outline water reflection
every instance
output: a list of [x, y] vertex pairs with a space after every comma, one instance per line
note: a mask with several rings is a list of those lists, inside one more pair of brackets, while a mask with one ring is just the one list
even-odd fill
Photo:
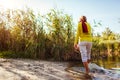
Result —
[[[110, 60], [101, 59], [100, 60], [92, 61], [92, 63], [94, 63], [100, 66], [101, 67], [102, 67], [107, 70], [108, 70], [108, 74], [105, 73], [106, 77], [102, 75], [104, 75], [105, 74], [100, 74], [102, 73], [95, 75], [97, 76], [93, 79], [92, 77], [92, 80], [99, 80], [97, 79], [102, 80], [109, 80], [110, 78], [109, 79], [110, 75], [111, 74], [112, 74], [111, 79], [114, 80], [114, 78], [115, 78], [119, 79], [120, 71], [120, 64], [119, 60], [115, 61], [115, 60], [108, 59]], [[83, 73], [80, 72], [81, 75], [82, 73], [82, 77], [80, 74], [79, 77], [80, 75], [79, 79], [83, 78], [84, 75], [84, 74], [83, 70], [84, 72], [83, 67], [84, 69], [82, 62], [80, 61], [70, 61], [68, 64], [68, 70], [71, 71], [69, 70], [75, 71], [79, 73], [79, 71], [82, 71]], [[85, 78], [81, 80], [85, 80], [89, 79], [84, 77]], [[111, 72], [109, 72], [110, 69]], [[116, 71], [115, 72], [115, 73], [112, 72]], [[90, 77], [89, 80], [91, 80]]]
[[104, 60], [100, 60], [96, 61], [92, 61], [102, 67], [107, 69], [116, 68], [120, 68], [120, 62], [119, 61], [115, 61], [109, 60], [110, 61]]
[[[120, 61], [108, 60], [110, 61], [106, 60], [95, 60], [97, 61], [92, 61], [92, 63], [94, 63], [102, 67], [107, 69], [116, 68], [120, 68]], [[68, 62], [68, 65], [66, 66], [71, 67], [83, 67], [83, 65], [81, 61], [72, 61]]]

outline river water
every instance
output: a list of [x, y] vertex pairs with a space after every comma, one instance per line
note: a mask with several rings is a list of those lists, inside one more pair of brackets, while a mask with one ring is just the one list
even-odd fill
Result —
[[[116, 68], [120, 68], [120, 60], [108, 60], [102, 59], [104, 60], [100, 59], [98, 60], [94, 61], [96, 60], [92, 61], [91, 62], [96, 64], [107, 69]], [[69, 62], [68, 63], [68, 67], [78, 66], [83, 67], [83, 65], [81, 61], [71, 61]]]
[[[97, 61], [92, 61], [92, 63], [90, 67], [91, 68], [91, 72], [89, 72], [93, 75], [91, 77], [93, 78], [88, 80], [120, 80], [120, 62], [118, 59], [117, 61], [113, 60], [95, 60]], [[71, 68], [75, 71], [79, 71], [84, 73], [85, 72], [84, 69], [83, 65], [81, 61], [73, 61], [69, 62], [68, 66], [71, 70]], [[89, 79], [85, 79], [83, 80], [87, 80]]]

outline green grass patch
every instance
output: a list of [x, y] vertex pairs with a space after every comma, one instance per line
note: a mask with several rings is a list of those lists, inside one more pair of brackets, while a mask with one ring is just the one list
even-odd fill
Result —
[[15, 57], [15, 53], [11, 51], [3, 51], [1, 52], [0, 53], [0, 58], [11, 58]]

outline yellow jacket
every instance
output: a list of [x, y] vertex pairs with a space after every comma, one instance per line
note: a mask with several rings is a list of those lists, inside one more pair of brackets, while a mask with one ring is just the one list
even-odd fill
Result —
[[79, 40], [80, 42], [83, 41], [87, 41], [92, 42], [92, 39], [91, 28], [90, 24], [86, 22], [87, 27], [88, 29], [88, 33], [83, 33], [82, 28], [82, 23], [80, 21], [78, 24], [77, 32], [75, 37], [75, 41], [74, 44], [78, 44]]

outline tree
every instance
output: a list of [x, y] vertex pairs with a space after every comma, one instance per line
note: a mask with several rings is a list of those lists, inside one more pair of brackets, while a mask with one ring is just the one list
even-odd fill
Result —
[[[62, 14], [64, 13], [55, 9], [52, 9], [46, 16], [46, 25], [48, 29], [48, 35], [49, 39], [52, 43], [52, 47], [51, 52], [53, 54], [55, 58], [59, 60], [63, 58], [61, 57], [65, 55], [64, 54], [66, 50], [65, 50], [68, 46], [69, 43], [69, 45], [70, 47], [71, 43], [70, 45], [69, 42], [70, 44], [71, 39], [73, 42], [73, 35], [74, 37], [72, 30], [73, 32], [73, 28], [72, 19], [69, 15], [65, 14]], [[70, 48], [68, 49], [71, 50]]]

